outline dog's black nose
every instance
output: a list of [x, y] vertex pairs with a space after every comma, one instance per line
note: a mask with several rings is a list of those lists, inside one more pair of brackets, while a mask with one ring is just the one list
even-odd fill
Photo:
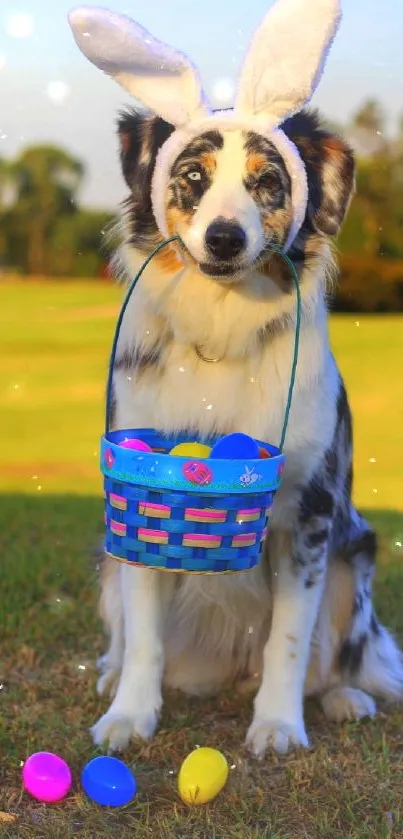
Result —
[[215, 258], [223, 260], [229, 260], [237, 256], [244, 248], [246, 244], [246, 234], [242, 227], [236, 222], [222, 220], [218, 220], [211, 223], [207, 229], [205, 238], [207, 249]]

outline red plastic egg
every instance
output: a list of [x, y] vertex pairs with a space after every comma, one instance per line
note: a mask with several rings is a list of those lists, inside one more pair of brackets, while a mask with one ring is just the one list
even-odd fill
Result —
[[259, 447], [259, 455], [260, 459], [266, 459], [271, 457], [271, 455], [268, 451], [268, 450], [263, 447]]

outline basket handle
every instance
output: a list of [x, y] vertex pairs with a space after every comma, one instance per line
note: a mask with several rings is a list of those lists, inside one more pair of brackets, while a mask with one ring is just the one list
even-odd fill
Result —
[[[173, 236], [160, 243], [148, 256], [132, 281], [125, 297], [117, 322], [110, 357], [107, 383], [105, 421], [105, 434], [109, 433], [112, 402], [112, 382], [118, 342], [122, 323], [127, 307], [133, 292], [142, 274], [154, 256], [167, 245], [175, 241], [181, 242], [180, 236]], [[279, 447], [282, 452], [283, 449], [288, 426], [297, 369], [301, 322], [301, 313], [302, 307], [300, 287], [297, 271], [291, 259], [278, 247], [271, 244], [269, 249], [281, 256], [290, 268], [296, 292], [297, 301], [295, 334], [293, 358], [286, 406]]]

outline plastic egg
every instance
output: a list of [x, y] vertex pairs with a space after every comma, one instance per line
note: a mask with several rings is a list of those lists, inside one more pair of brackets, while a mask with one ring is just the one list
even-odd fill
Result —
[[197, 442], [186, 442], [177, 445], [172, 448], [169, 453], [171, 455], [180, 457], [204, 459], [209, 457], [212, 449], [207, 445]]
[[24, 787], [31, 795], [39, 801], [49, 803], [53, 803], [61, 800], [66, 796], [71, 786], [72, 778], [70, 770], [66, 762], [56, 754], [49, 752], [38, 752], [31, 755], [24, 764], [22, 774]]
[[260, 459], [264, 459], [271, 458], [271, 455], [268, 450], [263, 447], [259, 447], [259, 455]]
[[108, 756], [100, 756], [91, 760], [85, 767], [82, 773], [82, 786], [88, 797], [100, 805], [117, 807], [126, 805], [133, 799], [136, 793], [136, 781], [130, 769], [119, 759]]
[[183, 762], [179, 772], [178, 781], [178, 791], [183, 802], [190, 805], [198, 805], [206, 803], [216, 797], [226, 783], [228, 776], [228, 764], [222, 753], [215, 749], [207, 747], [203, 747], [193, 751]]
[[119, 443], [120, 447], [139, 451], [148, 452], [152, 452], [152, 448], [148, 444], [143, 441], [139, 439], [133, 438], [126, 438]]
[[210, 458], [231, 459], [259, 459], [259, 447], [256, 441], [252, 438], [242, 433], [232, 433], [220, 439], [214, 446], [211, 452]]

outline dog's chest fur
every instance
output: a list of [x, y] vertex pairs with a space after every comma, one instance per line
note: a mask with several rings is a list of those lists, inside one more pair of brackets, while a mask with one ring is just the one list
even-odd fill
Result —
[[[152, 306], [152, 285], [159, 273], [155, 272], [139, 293], [135, 293], [126, 313], [118, 349], [118, 362], [114, 377], [115, 407], [115, 427], [155, 427], [165, 432], [186, 431], [194, 433], [195, 439], [239, 431], [276, 445], [280, 439], [289, 386], [294, 342], [294, 324], [279, 325], [258, 342], [254, 340], [264, 318], [256, 304], [250, 308], [257, 323], [248, 322], [248, 307], [245, 305], [245, 317], [234, 318], [233, 306], [228, 294], [221, 307], [218, 299], [214, 319], [209, 318], [208, 307], [211, 301], [202, 298], [182, 317], [187, 301], [183, 284], [180, 289], [181, 313], [175, 312], [175, 300], [165, 307], [164, 318]], [[286, 445], [287, 464], [274, 513], [275, 521], [287, 524], [291, 510], [298, 502], [299, 488], [309, 482], [333, 437], [339, 376], [329, 349], [325, 305], [320, 295], [309, 301], [309, 281], [305, 293], [305, 305], [296, 381]], [[227, 337], [231, 342], [228, 354], [215, 364], [199, 359], [194, 346], [181, 328], [181, 322], [189, 323], [190, 335], [199, 335], [203, 345], [211, 348], [209, 356], [222, 349], [227, 330], [226, 318], [232, 324]], [[290, 298], [288, 309], [295, 307], [295, 298]]]

